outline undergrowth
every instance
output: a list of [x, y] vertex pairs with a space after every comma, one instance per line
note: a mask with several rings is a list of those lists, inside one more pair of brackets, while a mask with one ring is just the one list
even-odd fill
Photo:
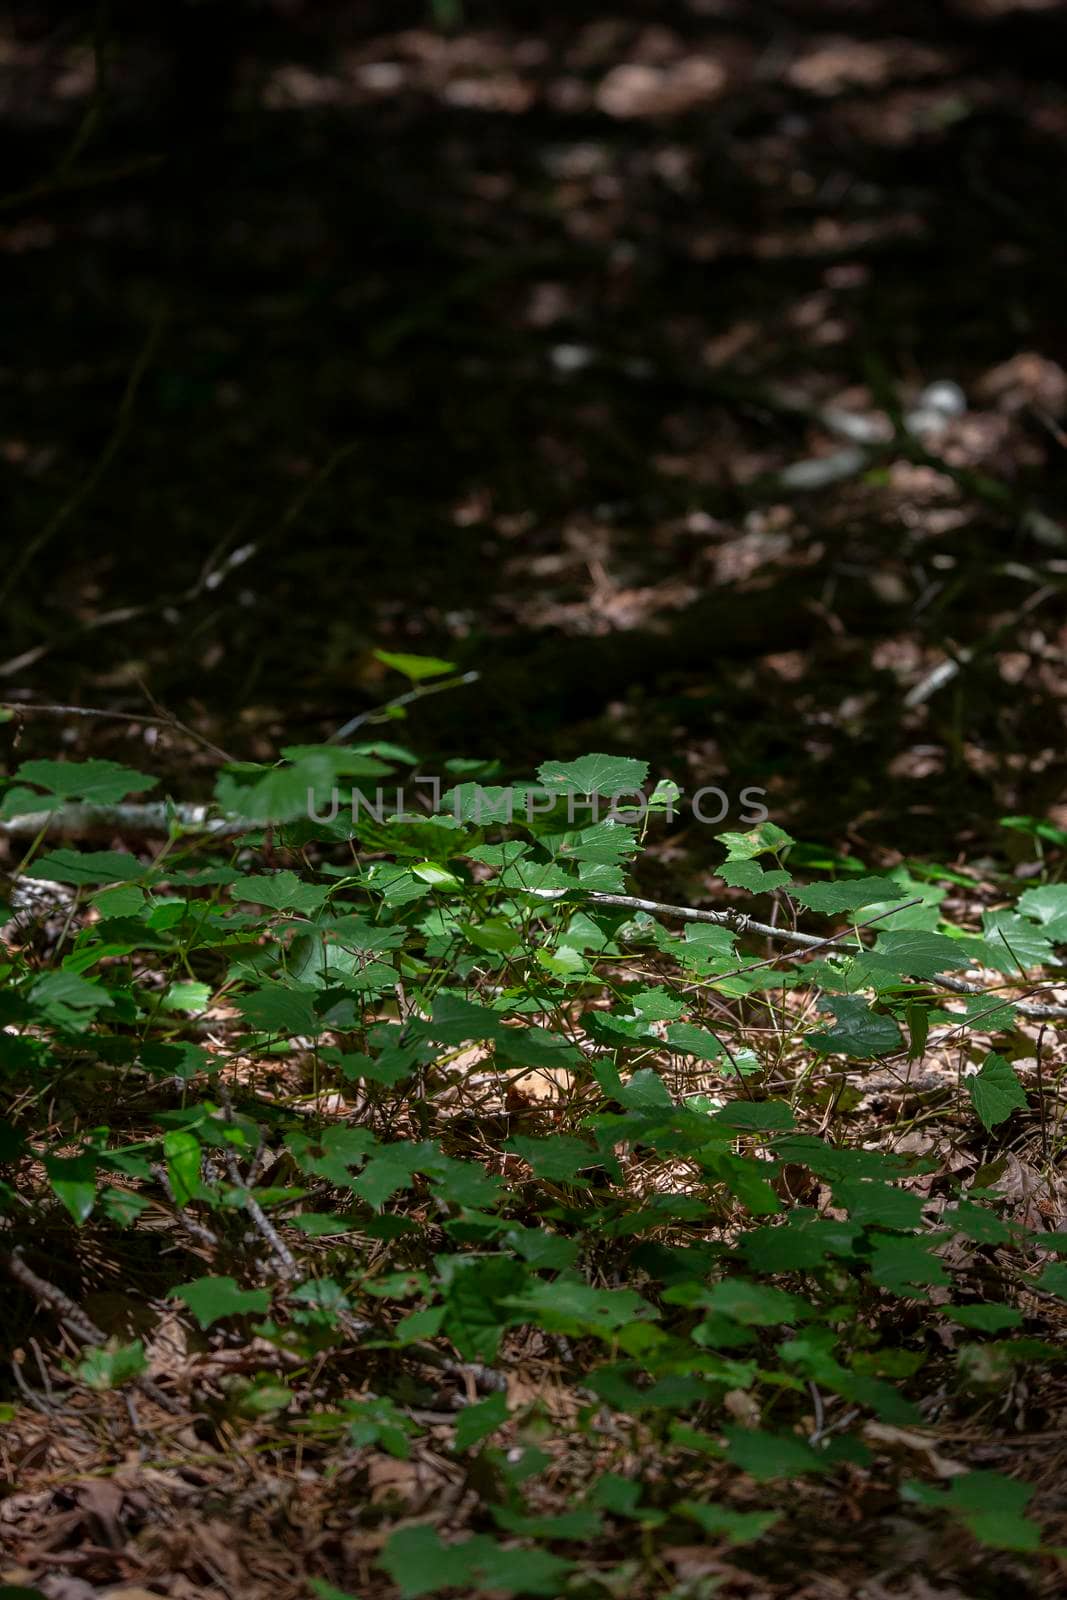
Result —
[[[457, 761], [436, 813], [387, 804], [329, 815], [332, 788], [401, 782], [415, 755], [379, 742], [294, 748], [274, 767], [231, 766], [218, 778], [216, 834], [182, 828], [177, 809], [162, 849], [49, 846], [45, 819], [14, 879], [2, 972], [2, 1250], [10, 1281], [6, 1434], [86, 1401], [116, 1417], [112, 1462], [164, 1422], [185, 1416], [201, 1451], [235, 1449], [339, 1483], [360, 1540], [307, 1558], [307, 1593], [704, 1596], [741, 1571], [779, 1572], [814, 1519], [856, 1528], [890, 1514], [995, 1554], [960, 1558], [982, 1594], [1056, 1569], [1055, 1508], [989, 1446], [998, 1433], [1052, 1416], [1067, 1274], [1052, 1185], [1017, 1205], [1002, 1180], [1023, 1147], [1051, 1175], [1063, 1142], [1052, 1007], [1041, 1006], [1067, 936], [1067, 888], [1047, 869], [1028, 881], [916, 862], [880, 873], [797, 842], [773, 823], [722, 834], [716, 921], [625, 904], [678, 793], [665, 783], [640, 802], [645, 763], [603, 755], [543, 766], [536, 786], [490, 784], [486, 767]], [[121, 809], [154, 783], [113, 763], [29, 761], [11, 782], [0, 819], [84, 803]], [[381, 1468], [426, 1462], [431, 1493]], [[41, 1373], [26, 1358], [32, 1338], [49, 1346]]]

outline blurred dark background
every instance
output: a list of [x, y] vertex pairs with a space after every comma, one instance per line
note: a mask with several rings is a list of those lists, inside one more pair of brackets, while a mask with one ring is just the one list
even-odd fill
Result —
[[[1067, 824], [1064, 773], [1067, 386], [1061, 218], [1067, 213], [1067, 6], [1007, 0], [612, 3], [209, 1], [59, 5], [24, 0], [0, 24], [2, 407], [0, 461], [7, 490], [1, 697], [144, 710], [148, 694], [231, 750], [257, 758], [333, 727], [403, 688], [373, 660], [372, 648], [432, 652], [481, 671], [480, 683], [419, 706], [401, 732], [422, 751], [498, 757], [511, 770], [593, 747], [635, 751], [681, 780], [767, 786], [775, 819], [868, 853], [887, 846], [948, 854], [1006, 842], [997, 817], [1018, 811]], [[850, 470], [824, 476], [825, 459], [849, 446], [826, 421], [827, 409], [872, 420], [885, 436]], [[931, 382], [958, 384], [965, 407], [916, 441], [902, 420]], [[93, 752], [128, 756], [139, 729], [93, 725]], [[169, 746], [172, 786], [202, 791], [208, 779]], [[19, 751], [42, 752], [59, 730], [28, 722]]]

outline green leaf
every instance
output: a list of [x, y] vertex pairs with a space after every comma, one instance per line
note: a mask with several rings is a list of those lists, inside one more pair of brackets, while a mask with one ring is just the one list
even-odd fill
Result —
[[1040, 1528], [1023, 1514], [1034, 1492], [1033, 1486], [1016, 1481], [994, 1471], [974, 1471], [955, 1477], [946, 1493], [913, 1480], [904, 1485], [905, 1495], [922, 1504], [948, 1510], [960, 1519], [976, 1539], [992, 1548], [1027, 1552], [1038, 1550], [1041, 1542]]
[[690, 1023], [681, 1022], [670, 1025], [666, 1031], [667, 1042], [674, 1051], [693, 1056], [708, 1063], [715, 1063], [724, 1060], [726, 1054], [724, 1046], [714, 1034], [707, 1030]]
[[328, 892], [327, 888], [302, 882], [293, 871], [285, 870], [269, 875], [254, 876], [243, 878], [230, 886], [233, 899], [280, 910], [292, 910], [302, 913], [310, 913], [318, 909], [325, 900]]
[[969, 1200], [961, 1200], [953, 1207], [947, 1209], [941, 1219], [941, 1223], [977, 1243], [998, 1245], [1013, 1242], [1015, 1237], [1011, 1227], [987, 1206], [977, 1204]]
[[488, 1007], [474, 1003], [451, 991], [444, 991], [434, 1001], [430, 1020], [416, 1024], [413, 1031], [415, 1037], [447, 1044], [455, 1044], [478, 1040], [492, 1040], [504, 1033], [506, 1025], [502, 1015]]
[[538, 769], [538, 778], [543, 787], [550, 792], [611, 796], [641, 789], [648, 776], [648, 763], [640, 760], [593, 753], [570, 763], [547, 762]]
[[521, 935], [504, 920], [499, 918], [490, 918], [477, 924], [461, 923], [460, 928], [466, 939], [476, 948], [494, 953], [507, 954], [514, 950], [521, 942]]
[[32, 760], [22, 764], [16, 775], [19, 782], [37, 785], [66, 800], [78, 799], [95, 804], [106, 805], [120, 802], [130, 794], [148, 791], [156, 787], [159, 780], [109, 760], [92, 760], [84, 762], [62, 762], [51, 760]]
[[530, 1025], [530, 1027], [506, 1027], [495, 1040], [495, 1052], [503, 1061], [533, 1068], [548, 1068], [574, 1066], [581, 1062], [581, 1052], [563, 1036]]
[[775, 1100], [760, 1101], [734, 1100], [720, 1109], [711, 1120], [715, 1124], [748, 1132], [775, 1132], [788, 1130], [795, 1126], [795, 1119], [791, 1108], [785, 1101]]
[[723, 1538], [730, 1544], [745, 1544], [759, 1538], [780, 1519], [780, 1512], [739, 1512], [730, 1507], [704, 1504], [687, 1500], [679, 1503], [676, 1509], [695, 1520], [707, 1536], [714, 1539]]
[[871, 1276], [875, 1282], [892, 1292], [907, 1298], [924, 1299], [919, 1286], [931, 1284], [946, 1285], [951, 1281], [942, 1263], [932, 1254], [930, 1244], [919, 1238], [884, 1235], [871, 1235]]
[[456, 663], [427, 655], [404, 653], [394, 653], [376, 649], [372, 654], [380, 663], [401, 673], [416, 683], [431, 678], [457, 671]]
[[270, 1297], [268, 1290], [242, 1290], [234, 1278], [227, 1276], [204, 1276], [198, 1279], [176, 1287], [170, 1291], [170, 1297], [183, 1300], [203, 1330], [226, 1317], [251, 1313], [264, 1313], [269, 1309]]
[[160, 1076], [169, 1076], [186, 1081], [190, 1080], [200, 1072], [216, 1069], [219, 1063], [202, 1047], [187, 1041], [172, 1043], [152, 1043], [141, 1046], [140, 1059], [147, 1071]]
[[366, 778], [387, 776], [391, 770], [389, 761], [393, 759], [414, 762], [416, 758], [407, 752], [383, 745], [354, 747], [318, 744], [282, 747], [280, 754], [302, 771], [314, 785], [331, 785], [338, 779], [344, 777]]
[[118, 851], [82, 852], [70, 849], [61, 849], [41, 857], [26, 870], [25, 876], [53, 881], [76, 886], [112, 883], [140, 878], [149, 870], [134, 857]]
[[577, 1337], [594, 1333], [607, 1337], [632, 1321], [653, 1315], [652, 1307], [632, 1290], [601, 1290], [580, 1282], [558, 1280], [554, 1283], [533, 1281], [524, 1293], [509, 1296], [504, 1303], [546, 1331]]
[[425, 861], [412, 865], [411, 870], [415, 877], [434, 888], [451, 891], [461, 891], [467, 886], [457, 875], [439, 864], [431, 861]]
[[1045, 937], [1053, 943], [1067, 943], [1067, 883], [1044, 885], [1026, 890], [1019, 898], [1017, 908], [1020, 913], [1040, 924]]
[[830, 1463], [797, 1435], [784, 1435], [732, 1426], [721, 1429], [729, 1442], [727, 1454], [730, 1461], [761, 1482], [827, 1470]]
[[783, 1226], [765, 1226], [752, 1230], [739, 1240], [739, 1248], [753, 1270], [769, 1273], [821, 1268], [827, 1256], [849, 1257], [854, 1254], [861, 1236], [857, 1225], [818, 1217], [815, 1213], [798, 1208], [789, 1214]]
[[877, 1181], [854, 1181], [846, 1180], [833, 1183], [834, 1204], [846, 1210], [852, 1221], [861, 1226], [874, 1226], [892, 1229], [910, 1230], [921, 1226], [925, 1198]]
[[827, 915], [907, 898], [905, 893], [895, 881], [887, 877], [872, 876], [840, 882], [816, 883], [794, 888], [791, 897], [815, 912]]
[[780, 869], [764, 870], [756, 860], [728, 860], [716, 869], [719, 877], [729, 885], [745, 889], [755, 893], [765, 893], [790, 885], [792, 881], [790, 872]]
[[524, 1264], [504, 1255], [493, 1256], [436, 1258], [443, 1282], [446, 1310], [443, 1330], [456, 1346], [463, 1359], [491, 1362], [495, 1359], [503, 1329], [515, 1318], [509, 1314], [510, 1296], [518, 1292], [529, 1280], [528, 1270]]
[[[606, 820], [579, 832], [564, 835], [556, 853], [560, 859], [608, 865], [614, 865], [633, 856], [638, 849], [637, 834], [633, 828]], [[541, 842], [548, 848], [551, 842], [546, 836]]]
[[1031, 922], [1007, 910], [987, 911], [982, 914], [984, 948], [981, 958], [985, 964], [1010, 976], [1017, 976], [1036, 966], [1053, 962], [1053, 950], [1045, 929], [1037, 930]]
[[947, 1306], [942, 1308], [943, 1314], [960, 1325], [979, 1332], [998, 1333], [1008, 1328], [1020, 1326], [1024, 1318], [1017, 1309], [999, 1303], [978, 1303], [965, 1306]]
[[741, 1277], [729, 1277], [721, 1280], [709, 1288], [700, 1290], [696, 1298], [692, 1299], [690, 1285], [684, 1285], [679, 1289], [667, 1289], [665, 1299], [671, 1301], [681, 1298], [725, 1316], [745, 1326], [772, 1326], [791, 1323], [811, 1316], [811, 1308], [799, 1297], [770, 1285], [763, 1285]]
[[864, 970], [882, 968], [897, 975], [927, 978], [968, 965], [973, 959], [973, 951], [962, 946], [961, 942], [938, 934], [919, 930], [891, 930], [880, 934], [874, 950], [866, 953], [856, 964]]
[[1055, 1294], [1062, 1298], [1067, 1300], [1067, 1265], [1060, 1263], [1052, 1263], [1046, 1265], [1036, 1285], [1041, 1290]]
[[104, 920], [133, 917], [137, 916], [146, 906], [145, 893], [138, 887], [131, 885], [124, 885], [100, 890], [90, 896], [90, 900]]
[[681, 1016], [685, 1008], [684, 1002], [664, 986], [643, 989], [629, 996], [635, 1014], [647, 1021], [661, 1021], [672, 1022]]
[[569, 1135], [560, 1134], [542, 1139], [515, 1135], [503, 1145], [504, 1150], [517, 1155], [529, 1163], [538, 1177], [554, 1182], [589, 1184], [589, 1178], [579, 1178], [578, 1174], [584, 1169], [596, 1166], [600, 1159], [596, 1151], [584, 1141]]
[[[309, 790], [316, 816], [328, 815], [331, 809], [332, 792], [336, 783], [338, 758], [344, 753], [312, 746], [291, 766], [236, 766], [220, 774], [215, 787], [215, 798], [223, 811], [253, 823], [276, 824], [310, 818]], [[343, 762], [344, 771], [358, 777], [385, 776], [392, 769], [371, 757], [351, 757]], [[343, 820], [344, 812], [339, 803], [338, 820]], [[245, 781], [251, 774], [255, 781]]]
[[593, 1540], [603, 1531], [602, 1518], [594, 1511], [580, 1509], [556, 1514], [534, 1515], [522, 1514], [505, 1507], [493, 1506], [491, 1510], [495, 1523], [505, 1531], [544, 1540]]
[[482, 1402], [470, 1405], [461, 1410], [457, 1418], [455, 1432], [455, 1450], [467, 1450], [495, 1431], [507, 1421], [509, 1415], [506, 1392], [500, 1391], [491, 1395]]
[[204, 1011], [210, 1003], [212, 992], [211, 986], [205, 983], [190, 981], [179, 981], [169, 986], [159, 1003], [162, 1010], [179, 1012], [191, 1015], [195, 1015]]
[[787, 832], [771, 822], [766, 822], [746, 833], [725, 832], [717, 836], [717, 841], [727, 849], [727, 859], [731, 861], [748, 860], [767, 852], [775, 852], [795, 842]]
[[991, 1051], [986, 1058], [980, 1071], [966, 1078], [966, 1086], [982, 1125], [989, 1131], [1009, 1117], [1015, 1109], [1026, 1109], [1028, 1104], [1026, 1093], [1009, 1063]]
[[560, 1585], [573, 1568], [573, 1563], [538, 1550], [506, 1549], [487, 1536], [480, 1534], [454, 1545], [445, 1545], [433, 1527], [422, 1525], [397, 1530], [388, 1540], [380, 1562], [398, 1587], [403, 1600], [415, 1600], [419, 1596], [455, 1587], [468, 1596], [487, 1588], [509, 1594], [554, 1597], [560, 1593]]
[[672, 1108], [673, 1104], [669, 1093], [662, 1079], [656, 1071], [650, 1068], [642, 1068], [635, 1072], [619, 1091], [618, 1098], [623, 1105], [633, 1110], [651, 1110]]
[[377, 1397], [357, 1402], [346, 1401], [344, 1407], [348, 1420], [348, 1438], [351, 1445], [357, 1449], [378, 1444], [396, 1459], [405, 1460], [411, 1456], [409, 1437], [414, 1431], [414, 1425], [388, 1397]]
[[617, 1517], [645, 1523], [654, 1526], [662, 1519], [662, 1514], [640, 1506], [642, 1487], [639, 1482], [612, 1472], [606, 1472], [599, 1477], [592, 1487], [589, 1497], [591, 1503]]
[[506, 1232], [503, 1242], [507, 1247], [516, 1251], [535, 1270], [546, 1269], [563, 1271], [573, 1266], [578, 1257], [579, 1247], [578, 1241], [569, 1239], [540, 1228], [524, 1228], [516, 1227]]
[[143, 1374], [148, 1366], [143, 1345], [140, 1339], [126, 1345], [112, 1339], [106, 1345], [89, 1349], [74, 1369], [78, 1377], [91, 1388], [102, 1391], [110, 1390]]
[[195, 1134], [189, 1131], [179, 1129], [168, 1132], [164, 1139], [164, 1151], [169, 1185], [176, 1204], [182, 1206], [202, 1193], [200, 1176], [201, 1164], [201, 1146]]
[[854, 1059], [868, 1059], [900, 1049], [903, 1042], [899, 1027], [892, 1017], [874, 1012], [868, 1003], [859, 996], [825, 996], [825, 1003], [838, 1020], [832, 1029], [807, 1035], [806, 1043], [823, 1053], [842, 1053]]
[[30, 998], [44, 1013], [51, 1020], [59, 1026], [69, 1023], [87, 1025], [93, 1014], [112, 1005], [112, 996], [99, 984], [87, 981], [70, 970], [60, 969], [46, 974], [35, 983], [30, 991]]
[[92, 1212], [96, 1193], [96, 1176], [97, 1158], [91, 1154], [83, 1154], [68, 1158], [45, 1156], [44, 1166], [52, 1188], [77, 1225], [81, 1225]]
[[313, 1006], [315, 991], [306, 987], [288, 987], [280, 983], [272, 983], [245, 995], [238, 996], [234, 1002], [248, 1024], [258, 1031], [284, 1036], [314, 1035], [323, 1031], [323, 1023], [316, 1017]]

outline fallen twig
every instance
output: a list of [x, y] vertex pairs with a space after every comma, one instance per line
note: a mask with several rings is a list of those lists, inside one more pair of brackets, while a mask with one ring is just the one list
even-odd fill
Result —
[[386, 717], [392, 712], [434, 694], [460, 687], [477, 681], [480, 676], [479, 671], [471, 670], [460, 675], [434, 684], [421, 685], [381, 705], [353, 717], [331, 735], [327, 743], [336, 743], [348, 737], [360, 727]]
[[[224, 1152], [224, 1161], [231, 1180], [241, 1193], [244, 1206], [258, 1231], [268, 1245], [279, 1266], [281, 1274], [287, 1281], [298, 1281], [302, 1275], [297, 1261], [260, 1205], [240, 1171], [235, 1153], [227, 1148]], [[219, 1092], [225, 1121], [232, 1125], [234, 1121], [232, 1101], [225, 1085], [220, 1083]]]
[[[761, 923], [733, 909], [714, 910], [672, 905], [635, 897], [592, 891], [585, 898], [595, 903], [675, 917], [685, 921], [704, 922], [733, 928], [740, 934], [748, 932], [805, 948], [809, 953], [847, 937], [852, 927], [826, 939]], [[1006, 1001], [1021, 1015], [1037, 1020], [1067, 1019], [1067, 1006], [1033, 1004], [1023, 1001]], [[989, 992], [975, 985], [942, 975], [926, 980], [952, 993], [982, 996]], [[532, 891], [545, 899], [560, 899], [570, 891], [563, 890]], [[904, 902], [867, 923], [855, 924], [854, 927], [864, 927], [915, 902]]]

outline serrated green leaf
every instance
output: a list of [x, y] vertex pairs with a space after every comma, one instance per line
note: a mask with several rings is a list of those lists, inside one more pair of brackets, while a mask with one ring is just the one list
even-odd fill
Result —
[[211, 985], [193, 981], [181, 981], [169, 985], [159, 1003], [161, 1009], [195, 1015], [204, 1011], [210, 1003], [212, 992]]
[[180, 1299], [189, 1309], [201, 1327], [205, 1329], [222, 1319], [230, 1316], [267, 1312], [270, 1302], [268, 1290], [242, 1290], [234, 1278], [227, 1276], [204, 1276], [190, 1282], [176, 1287], [170, 1291], [170, 1297]]
[[498, 1391], [483, 1401], [464, 1407], [457, 1417], [455, 1431], [455, 1450], [466, 1450], [479, 1443], [507, 1422], [509, 1413], [506, 1392]]
[[775, 852], [795, 843], [792, 837], [776, 824], [769, 821], [746, 833], [726, 832], [717, 835], [717, 842], [726, 848], [728, 861], [748, 860], [767, 852]]
[[1059, 883], [1039, 886], [1026, 890], [1020, 895], [1017, 905], [1018, 912], [1038, 923], [1047, 939], [1056, 944], [1067, 943], [1067, 883]]
[[876, 1181], [836, 1181], [833, 1186], [834, 1204], [847, 1211], [851, 1220], [862, 1227], [872, 1226], [906, 1230], [921, 1227], [924, 1198]]
[[696, 1521], [705, 1535], [713, 1539], [724, 1539], [730, 1544], [746, 1544], [760, 1537], [780, 1520], [780, 1512], [741, 1512], [730, 1507], [700, 1503], [686, 1500], [679, 1503], [676, 1509]]
[[811, 1047], [823, 1053], [842, 1053], [854, 1059], [866, 1060], [901, 1049], [903, 1042], [899, 1027], [892, 1017], [878, 1013], [859, 995], [825, 996], [825, 1006], [835, 1014], [836, 1024], [832, 1029], [809, 1034], [805, 1040]]
[[895, 881], [886, 877], [870, 876], [838, 882], [816, 883], [794, 888], [792, 897], [810, 910], [826, 915], [855, 910], [879, 903], [892, 902], [906, 898], [905, 893]]
[[527, 1161], [537, 1176], [553, 1182], [588, 1185], [591, 1180], [577, 1177], [581, 1170], [598, 1165], [600, 1159], [596, 1151], [584, 1141], [569, 1135], [559, 1134], [548, 1138], [536, 1138], [515, 1135], [506, 1142], [503, 1148]]
[[257, 1031], [282, 1036], [314, 1035], [323, 1031], [323, 1024], [316, 1016], [314, 1009], [314, 991], [306, 987], [291, 987], [278, 983], [273, 983], [244, 995], [238, 996], [234, 1002], [247, 1023]]
[[543, 787], [550, 792], [608, 796], [641, 789], [648, 776], [648, 763], [640, 760], [601, 754], [591, 754], [569, 763], [553, 761], [547, 762], [538, 769], [538, 778]]
[[965, 1306], [947, 1306], [942, 1308], [943, 1314], [961, 1326], [981, 1332], [996, 1333], [1021, 1325], [1023, 1318], [1021, 1313], [1015, 1308], [995, 1303], [978, 1303]]
[[134, 1379], [146, 1371], [148, 1365], [142, 1341], [137, 1340], [125, 1345], [113, 1339], [105, 1345], [89, 1349], [73, 1369], [82, 1382], [99, 1391], [108, 1391]]
[[780, 869], [765, 870], [756, 860], [728, 860], [716, 869], [718, 876], [729, 885], [745, 889], [755, 893], [766, 893], [791, 884], [792, 880], [790, 872]]
[[1010, 1064], [992, 1051], [986, 1058], [980, 1071], [966, 1078], [966, 1085], [982, 1125], [989, 1131], [1007, 1119], [1016, 1110], [1026, 1109], [1028, 1103], [1025, 1091]]
[[416, 1600], [420, 1596], [455, 1587], [470, 1595], [487, 1588], [520, 1595], [557, 1597], [563, 1580], [573, 1568], [573, 1563], [541, 1551], [506, 1549], [487, 1536], [481, 1534], [452, 1545], [443, 1544], [434, 1528], [424, 1525], [402, 1529], [390, 1536], [380, 1561], [400, 1590], [401, 1600]]
[[233, 899], [280, 910], [292, 910], [306, 914], [317, 910], [325, 901], [328, 891], [323, 887], [302, 882], [293, 871], [287, 870], [268, 875], [244, 877], [230, 886]]
[[60, 849], [41, 857], [26, 870], [25, 876], [53, 881], [76, 886], [112, 883], [140, 878], [149, 870], [134, 857], [118, 851], [81, 852], [71, 849]]
[[581, 1283], [561, 1280], [551, 1284], [539, 1281], [532, 1282], [524, 1293], [508, 1297], [506, 1304], [514, 1311], [548, 1331], [577, 1337], [592, 1333], [608, 1336], [632, 1321], [653, 1315], [652, 1307], [632, 1290], [603, 1290]]
[[726, 1053], [723, 1044], [713, 1033], [690, 1023], [673, 1023], [666, 1031], [667, 1042], [672, 1050], [695, 1057], [708, 1063], [715, 1063], [724, 1060]]
[[890, 930], [879, 935], [875, 948], [857, 961], [857, 967], [864, 971], [882, 968], [896, 975], [927, 978], [968, 965], [973, 959], [973, 951], [963, 947], [962, 942], [934, 933], [918, 930]]
[[993, 1548], [1026, 1552], [1037, 1550], [1041, 1542], [1040, 1528], [1023, 1514], [1034, 1492], [1032, 1485], [1024, 1484], [993, 1471], [974, 1471], [955, 1477], [947, 1491], [941, 1491], [913, 1480], [904, 1485], [906, 1495], [922, 1504], [947, 1510], [956, 1515], [980, 1542]]
[[159, 780], [109, 760], [91, 760], [83, 762], [63, 762], [51, 760], [31, 760], [22, 764], [15, 775], [20, 783], [32, 783], [65, 800], [80, 800], [95, 804], [106, 805], [120, 802], [132, 793], [146, 792], [156, 787]]
[[762, 1482], [827, 1470], [830, 1463], [806, 1442], [797, 1436], [731, 1426], [722, 1429], [729, 1442], [727, 1453], [729, 1461]]

